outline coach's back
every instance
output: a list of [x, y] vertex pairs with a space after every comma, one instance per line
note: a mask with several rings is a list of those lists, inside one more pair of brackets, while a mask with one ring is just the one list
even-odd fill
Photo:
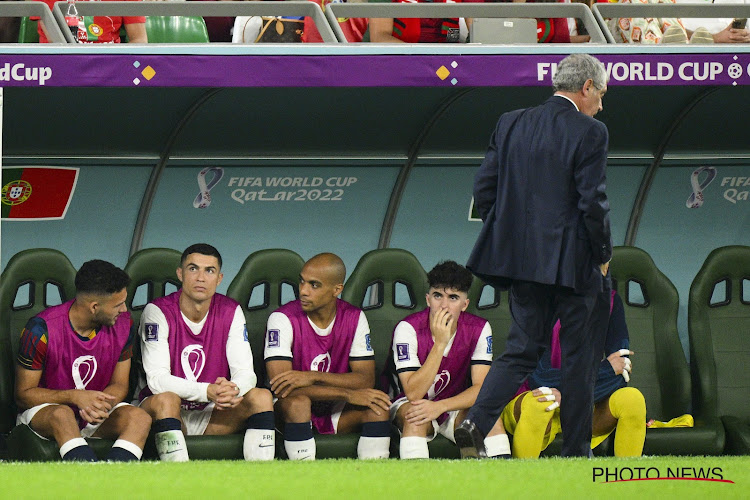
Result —
[[484, 224], [467, 266], [477, 274], [501, 277], [508, 281], [519, 280], [566, 286], [582, 292], [601, 288], [602, 277], [597, 264], [608, 261], [611, 250], [608, 201], [604, 192], [608, 132], [604, 124], [578, 111], [572, 102], [561, 96], [553, 96], [540, 106], [506, 113], [500, 117], [489, 149], [474, 185], [475, 202]]

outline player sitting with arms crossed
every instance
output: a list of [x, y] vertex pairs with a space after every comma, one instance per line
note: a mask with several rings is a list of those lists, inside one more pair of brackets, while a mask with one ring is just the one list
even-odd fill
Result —
[[[592, 449], [599, 445], [616, 429], [614, 448], [614, 454], [618, 457], [640, 456], [643, 450], [646, 428], [645, 422], [646, 410], [644, 397], [638, 389], [627, 386], [632, 365], [628, 356], [634, 354], [629, 349], [629, 339], [622, 301], [619, 296], [613, 291], [608, 293], [610, 297], [610, 316], [604, 351], [611, 354], [601, 361], [594, 390], [593, 430], [591, 444]], [[512, 450], [515, 458], [537, 458], [561, 430], [560, 421], [560, 392], [556, 389], [560, 383], [560, 358], [559, 333], [560, 325], [559, 320], [554, 326], [551, 344], [518, 396], [507, 405], [500, 416], [506, 431], [514, 436]]]
[[29, 320], [22, 333], [17, 361], [15, 392], [16, 403], [22, 411], [16, 423], [29, 425], [38, 436], [57, 441], [63, 460], [96, 461], [97, 457], [84, 438], [93, 437], [116, 439], [106, 458], [110, 461], [139, 460], [151, 426], [151, 419], [146, 412], [123, 401], [127, 394], [135, 330], [125, 304], [130, 279], [125, 272], [108, 262], [94, 259], [83, 264], [75, 276], [76, 295], [74, 300], [47, 309]]
[[266, 335], [265, 360], [272, 390], [278, 399], [275, 404], [276, 414], [283, 423], [284, 444], [288, 457], [293, 460], [313, 460], [317, 456], [313, 428], [320, 434], [340, 434], [361, 431], [357, 452], [360, 459], [388, 458], [390, 441], [389, 399], [386, 394], [373, 388], [375, 380], [374, 353], [369, 341], [369, 325], [362, 310], [337, 298], [343, 288], [346, 271], [343, 261], [334, 254], [324, 253], [315, 256], [306, 262], [300, 274], [299, 300], [287, 303], [269, 316]]
[[[474, 402], [492, 361], [492, 332], [488, 321], [465, 312], [469, 302], [467, 295], [474, 276], [467, 269], [452, 261], [445, 261], [434, 267], [428, 274], [429, 290], [426, 297], [428, 307], [422, 311], [408, 316], [395, 327], [393, 341], [393, 370], [391, 383], [398, 394], [391, 407], [391, 414], [402, 435], [400, 443], [400, 455], [401, 459], [429, 458], [428, 443], [439, 433], [455, 443], [453, 431]], [[508, 439], [504, 433], [485, 439], [485, 445], [495, 456], [511, 454]]]
[[243, 455], [246, 460], [273, 460], [275, 453], [275, 437], [272, 398], [268, 390], [256, 387], [256, 377], [242, 309], [236, 301], [215, 292], [223, 277], [221, 255], [212, 245], [195, 243], [183, 252], [177, 274], [183, 289], [155, 300], [144, 308], [140, 325], [141, 343], [147, 386], [140, 391], [141, 407], [153, 416], [157, 451], [163, 461], [185, 461], [189, 459], [184, 435], [223, 435], [244, 431]]

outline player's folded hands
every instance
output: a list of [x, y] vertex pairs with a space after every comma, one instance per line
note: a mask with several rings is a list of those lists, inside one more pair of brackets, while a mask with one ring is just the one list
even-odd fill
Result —
[[232, 408], [238, 405], [242, 399], [239, 395], [239, 388], [235, 383], [230, 381], [223, 377], [218, 377], [214, 383], [209, 385], [207, 398], [215, 403], [215, 408], [219, 410]]
[[79, 409], [79, 415], [86, 421], [90, 423], [100, 423], [107, 418], [111, 409], [116, 399], [115, 397], [106, 393], [99, 391], [79, 390], [75, 392], [75, 404]]
[[80, 409], [90, 409], [108, 412], [111, 410], [116, 398], [113, 396], [100, 391], [78, 390], [75, 392], [75, 396], [74, 404]]
[[79, 409], [79, 414], [82, 419], [89, 423], [94, 424], [99, 424], [103, 422], [108, 416], [108, 412], [104, 412], [99, 410], [89, 409]]

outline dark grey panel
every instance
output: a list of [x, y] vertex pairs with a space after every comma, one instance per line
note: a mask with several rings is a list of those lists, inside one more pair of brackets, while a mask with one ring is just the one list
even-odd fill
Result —
[[195, 99], [203, 93], [203, 89], [133, 88], [14, 88], [4, 88], [4, 125], [3, 129], [4, 155], [74, 156], [126, 156], [159, 155], [172, 129]]
[[409, 145], [419, 133], [433, 110], [454, 89], [426, 88], [274, 88], [245, 89], [231, 88], [222, 90], [205, 106], [198, 111], [176, 145], [173, 155], [218, 155], [325, 155], [406, 154]]
[[[466, 88], [227, 88], [219, 91], [198, 110], [177, 139], [171, 155], [192, 157], [325, 156], [405, 155], [425, 124], [441, 104]], [[5, 88], [4, 155], [9, 156], [159, 156], [171, 131], [207, 89], [197, 88], [11, 88]], [[597, 116], [610, 128], [610, 152], [612, 156], [652, 155], [671, 124], [707, 87], [655, 87], [611, 86], [604, 102], [605, 110]], [[538, 104], [553, 92], [549, 88], [472, 88], [453, 103], [437, 121], [424, 142], [420, 155], [483, 154], [498, 116], [504, 111]], [[718, 152], [747, 153], [750, 149], [743, 130], [732, 117], [745, 117], [750, 109], [750, 87], [723, 87], [696, 106], [677, 129], [667, 152]]]

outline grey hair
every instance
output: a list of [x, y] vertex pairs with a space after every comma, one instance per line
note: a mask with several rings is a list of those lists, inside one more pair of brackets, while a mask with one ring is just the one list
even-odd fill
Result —
[[553, 87], [554, 91], [578, 92], [583, 86], [588, 79], [592, 79], [594, 86], [598, 89], [602, 89], [608, 80], [606, 70], [603, 64], [599, 60], [588, 54], [571, 54], [565, 58], [558, 64], [557, 69], [553, 78]]

